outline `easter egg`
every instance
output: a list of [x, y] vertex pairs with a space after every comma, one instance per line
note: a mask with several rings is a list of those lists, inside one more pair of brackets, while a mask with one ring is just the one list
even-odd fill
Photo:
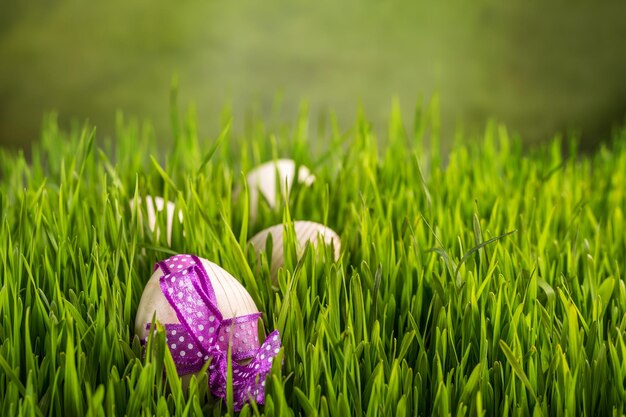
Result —
[[280, 195], [283, 196], [288, 194], [296, 178], [299, 183], [309, 186], [316, 180], [307, 167], [300, 165], [296, 177], [296, 162], [290, 159], [280, 159], [268, 162], [256, 167], [249, 172], [246, 177], [249, 189], [250, 215], [252, 219], [256, 219], [259, 201], [261, 194], [270, 207], [274, 208], [277, 204], [277, 192], [276, 187], [278, 182], [280, 185]]
[[[339, 259], [341, 242], [339, 236], [331, 229], [319, 223], [308, 221], [294, 221], [294, 228], [297, 244], [296, 248], [298, 257], [302, 256], [305, 246], [309, 242], [316, 246], [320, 241], [327, 245], [333, 245], [333, 253], [335, 261]], [[257, 253], [265, 251], [268, 238], [272, 236], [271, 273], [272, 277], [275, 279], [279, 268], [284, 264], [283, 252], [284, 228], [283, 224], [278, 224], [263, 230], [252, 237], [249, 242], [254, 248]]]
[[209, 386], [212, 394], [225, 399], [228, 367], [228, 353], [232, 354], [233, 384], [235, 406], [238, 410], [251, 397], [261, 404], [264, 399], [264, 380], [271, 368], [272, 360], [280, 349], [280, 339], [277, 331], [270, 333], [261, 346], [259, 339], [258, 325], [261, 314], [249, 293], [233, 276], [213, 262], [191, 255], [177, 255], [156, 264], [154, 271], [143, 292], [136, 315], [135, 331], [142, 341], [147, 341], [151, 324], [153, 318], [164, 326], [167, 344], [176, 365], [178, 374], [183, 377], [184, 386], [189, 381], [185, 378], [201, 370], [207, 361], [211, 360], [208, 371]]
[[[157, 239], [160, 235], [160, 231], [158, 230], [157, 219], [157, 214], [165, 210], [167, 218], [166, 223], [166, 236], [168, 245], [171, 246], [171, 239], [174, 215], [175, 211], [175, 204], [170, 201], [166, 201], [161, 197], [153, 197], [148, 194], [145, 198], [145, 206], [148, 217], [148, 223], [149, 229], [153, 232], [157, 229], [156, 233]], [[182, 211], [178, 210], [178, 218], [181, 224], [183, 221], [183, 216]], [[134, 200], [130, 200], [130, 205], [132, 211], [134, 208]], [[139, 200], [138, 198], [140, 207], [144, 202], [140, 197]], [[141, 210], [140, 212], [139, 211], [141, 217]]]

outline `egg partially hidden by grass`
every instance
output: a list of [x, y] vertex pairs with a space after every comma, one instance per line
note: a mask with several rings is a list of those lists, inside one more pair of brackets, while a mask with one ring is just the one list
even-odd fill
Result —
[[[229, 273], [214, 263], [204, 259], [189, 255], [177, 255], [156, 264], [154, 272], [145, 287], [137, 311], [135, 323], [135, 332], [142, 341], [147, 341], [150, 325], [153, 318], [166, 327], [167, 344], [176, 361], [178, 374], [183, 377], [183, 386], [187, 386], [191, 376], [201, 368], [208, 358], [205, 358], [199, 343], [218, 343], [227, 351], [229, 338], [226, 332], [231, 332], [229, 326], [216, 326], [219, 314], [222, 323], [226, 323], [240, 317], [253, 317], [248, 323], [250, 334], [245, 333], [248, 338], [245, 343], [231, 344], [235, 356], [238, 350], [254, 351], [259, 348], [257, 324], [260, 313], [250, 295], [242, 285]], [[178, 298], [179, 291], [176, 289], [169, 293], [171, 286], [167, 289], [161, 281], [180, 270], [179, 276], [173, 278], [183, 285], [191, 275], [194, 266], [199, 266], [211, 288], [216, 311], [209, 313], [210, 309], [189, 303], [188, 295]], [[199, 332], [203, 341], [198, 341], [198, 337], [193, 338], [181, 323], [180, 317], [186, 316], [192, 320], [198, 320], [197, 314], [210, 321]], [[239, 335], [231, 342], [240, 342]]]
[[[148, 225], [151, 232], [156, 231], [156, 237], [159, 238], [160, 234], [157, 223], [157, 213], [163, 212], [165, 210], [167, 218], [166, 223], [166, 237], [168, 246], [171, 246], [171, 239], [174, 215], [175, 211], [175, 204], [170, 201], [166, 201], [160, 197], [153, 197], [149, 195], [145, 197], [145, 206], [148, 217]], [[183, 215], [181, 209], [178, 212], [178, 219], [182, 225], [183, 220]], [[130, 201], [131, 210], [134, 210], [135, 201], [134, 199]], [[141, 198], [138, 199], [140, 207], [144, 202]], [[139, 211], [140, 220], [142, 220], [141, 210], [140, 213]]]
[[[272, 208], [276, 207], [278, 194], [276, 188], [278, 182], [280, 185], [280, 196], [284, 196], [288, 194], [296, 178], [296, 162], [290, 159], [277, 159], [260, 165], [251, 170], [246, 177], [249, 191], [250, 211], [250, 216], [253, 220], [257, 218], [259, 201], [261, 195], [267, 201], [268, 205]], [[298, 167], [297, 182], [309, 186], [315, 181], [315, 178], [307, 167], [301, 165]]]
[[[316, 246], [320, 242], [326, 245], [332, 245], [333, 249], [333, 256], [335, 261], [339, 260], [341, 245], [340, 239], [335, 231], [319, 223], [308, 221], [294, 221], [294, 228], [297, 244], [296, 248], [298, 258], [302, 256], [307, 243], [310, 243]], [[272, 236], [272, 252], [270, 262], [270, 270], [272, 278], [276, 284], [277, 271], [284, 263], [283, 251], [285, 230], [283, 224], [279, 224], [263, 230], [252, 237], [249, 242], [257, 253], [265, 252], [268, 238]]]
[[258, 404], [263, 403], [265, 379], [271, 370], [273, 359], [279, 353], [281, 345], [278, 330], [270, 333], [261, 346], [258, 326], [261, 321], [261, 314], [249, 293], [232, 275], [214, 263], [196, 256], [183, 254], [173, 256], [156, 264], [154, 271], [143, 292], [136, 315], [135, 331], [142, 341], [148, 342], [150, 329], [154, 327], [153, 319], [164, 326], [166, 343], [184, 387], [188, 386], [191, 375], [202, 371], [208, 361], [208, 381], [211, 394], [225, 399], [230, 369], [232, 371], [232, 392], [235, 409], [239, 410], [252, 396]]

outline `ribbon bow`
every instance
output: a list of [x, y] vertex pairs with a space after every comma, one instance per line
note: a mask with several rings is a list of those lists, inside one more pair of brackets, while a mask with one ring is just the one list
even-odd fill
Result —
[[226, 398], [226, 391], [228, 364], [228, 348], [230, 344], [232, 354], [233, 394], [235, 408], [238, 412], [249, 398], [254, 398], [258, 404], [263, 404], [265, 380], [271, 368], [272, 362], [281, 347], [279, 333], [277, 329], [268, 335], [263, 344], [259, 347], [257, 323], [261, 313], [252, 314], [226, 319], [222, 317], [210, 280], [198, 257], [186, 255], [179, 255], [159, 263], [155, 267], [161, 267], [165, 274], [160, 277], [160, 288], [178, 317], [180, 324], [165, 324], [167, 342], [180, 375], [199, 371], [207, 360], [212, 359], [209, 368], [209, 387], [213, 395], [222, 398]]

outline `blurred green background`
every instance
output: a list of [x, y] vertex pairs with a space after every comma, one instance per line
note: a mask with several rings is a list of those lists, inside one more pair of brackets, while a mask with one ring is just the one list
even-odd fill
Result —
[[293, 121], [301, 100], [307, 100], [313, 120], [333, 109], [344, 129], [351, 127], [360, 104], [375, 127], [384, 131], [393, 98], [397, 96], [407, 117], [411, 115], [416, 104], [439, 94], [444, 140], [450, 140], [459, 126], [466, 131], [480, 131], [490, 116], [504, 122], [529, 144], [548, 139], [556, 132], [579, 132], [587, 148], [607, 139], [612, 128], [623, 123], [626, 112], [626, 1], [513, 2], [480, 1], [467, 2], [375, 1], [311, 2], [265, 1], [208, 2], [184, 0], [167, 4], [148, 0], [99, 2], [36, 0], [26, 2], [3, 0], [0, 11], [0, 145], [28, 148], [29, 143], [38, 138], [44, 111], [57, 110], [62, 124], [89, 119], [101, 136], [114, 133], [116, 111], [154, 123], [157, 139], [164, 142], [171, 140], [169, 91], [173, 75], [179, 78], [179, 104], [196, 103], [200, 135], [216, 135], [224, 105], [232, 107], [237, 129], [251, 113], [272, 121]]

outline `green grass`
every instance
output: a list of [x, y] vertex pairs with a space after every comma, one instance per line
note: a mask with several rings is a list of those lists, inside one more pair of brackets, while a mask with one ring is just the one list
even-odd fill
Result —
[[[348, 132], [329, 122], [318, 137], [308, 137], [306, 112], [291, 127], [271, 131], [257, 120], [239, 137], [226, 128], [212, 139], [198, 139], [193, 113], [181, 121], [173, 116], [175, 142], [170, 149], [157, 148], [150, 128], [119, 120], [115, 145], [98, 137], [92, 128], [61, 132], [52, 117], [44, 125], [41, 141], [34, 145], [30, 164], [23, 155], [0, 150], [0, 408], [2, 416], [217, 415], [228, 413], [229, 406], [210, 398], [205, 375], [192, 380], [188, 393], [183, 391], [161, 331], [149, 342], [146, 355], [133, 332], [134, 313], [154, 262], [174, 252], [194, 253], [216, 262], [241, 280], [260, 308], [267, 332], [278, 327], [283, 337], [284, 368], [275, 367], [268, 381], [265, 407], [246, 406], [240, 415], [353, 415], [358, 416], [463, 415], [623, 415], [626, 402], [626, 286], [622, 278], [626, 253], [624, 214], [626, 207], [626, 130], [616, 133], [612, 146], [584, 156], [557, 140], [526, 153], [501, 125], [489, 123], [482, 139], [460, 138], [446, 157], [439, 153], [438, 118], [432, 107], [417, 112], [413, 122], [403, 123], [398, 108], [394, 108], [386, 138], [373, 138], [364, 117]], [[330, 251], [308, 249], [301, 261], [294, 260], [293, 241], [286, 245], [287, 265], [279, 274], [279, 288], [273, 290], [265, 258], [259, 270], [245, 241], [260, 229], [291, 218], [323, 222], [340, 233], [343, 247], [340, 262], [332, 264]], [[246, 192], [234, 197], [232, 189], [243, 182], [242, 171], [281, 155], [311, 167], [318, 179], [312, 187], [296, 189], [278, 212], [263, 208], [255, 225], [246, 220]], [[129, 201], [149, 193], [175, 201], [184, 214], [184, 226], [175, 225], [171, 247], [138, 222], [139, 212], [130, 210]]]

